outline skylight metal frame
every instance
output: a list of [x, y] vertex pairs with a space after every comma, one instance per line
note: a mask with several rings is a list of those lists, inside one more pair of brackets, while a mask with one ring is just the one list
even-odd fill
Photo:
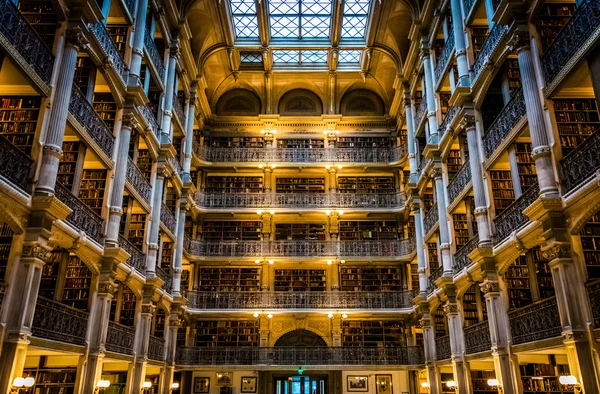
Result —
[[366, 37], [366, 32], [368, 24], [368, 19], [371, 12], [372, 4], [371, 4], [373, 0], [345, 0], [342, 16], [341, 33], [341, 41], [355, 41], [360, 40], [364, 41]]
[[305, 66], [319, 68], [326, 68], [328, 64], [329, 51], [326, 49], [275, 49], [272, 51], [273, 59], [273, 63], [274, 67], [294, 67]]
[[232, 22], [237, 40], [250, 41], [258, 40], [260, 32], [259, 33], [258, 11], [256, 5], [255, 0], [229, 0], [229, 3]]
[[333, 0], [268, 0], [267, 6], [269, 17], [269, 33], [271, 41], [300, 42], [312, 41], [317, 42], [330, 41], [331, 35], [333, 4]]

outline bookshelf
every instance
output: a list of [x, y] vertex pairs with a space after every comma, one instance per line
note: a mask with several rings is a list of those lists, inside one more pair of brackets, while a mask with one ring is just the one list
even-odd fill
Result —
[[122, 210], [123, 212], [120, 219], [119, 230], [119, 234], [124, 237], [127, 231], [128, 225], [127, 225], [129, 221], [130, 217], [129, 213], [130, 209], [130, 198], [132, 198], [128, 196], [124, 196], [122, 206]]
[[410, 238], [415, 236], [416, 232], [415, 221], [415, 219], [413, 215], [410, 215], [406, 223], [408, 237]]
[[438, 251], [437, 242], [429, 242], [426, 244], [428, 256], [428, 261], [430, 269], [430, 273], [432, 272], [439, 267]]
[[152, 166], [152, 158], [148, 149], [138, 149], [137, 162], [137, 166], [147, 180], [149, 181], [151, 180]]
[[167, 320], [167, 318], [165, 310], [161, 308], [157, 308], [156, 311], [154, 318], [154, 324], [153, 331], [152, 335], [159, 338], [164, 338], [165, 332], [165, 324]]
[[76, 63], [74, 79], [74, 83], [82, 92], [86, 97], [90, 88], [94, 88], [90, 85], [91, 81], [92, 74], [94, 71], [94, 66], [92, 61], [90, 57], [85, 56], [83, 57], [78, 57]]
[[449, 102], [451, 97], [451, 93], [441, 93], [439, 94], [440, 102], [440, 110], [442, 115], [442, 119], [447, 113], [449, 108]]
[[275, 240], [325, 240], [325, 224], [319, 223], [277, 223], [275, 226]]
[[305, 177], [303, 178], [276, 178], [276, 193], [325, 193], [325, 178], [311, 178]]
[[555, 292], [554, 288], [552, 275], [551, 270], [549, 265], [549, 261], [543, 258], [541, 250], [540, 250], [539, 246], [530, 250], [530, 254], [532, 255], [537, 281], [539, 292], [539, 298], [544, 299], [555, 296]]
[[33, 377], [35, 380], [34, 386], [26, 391], [27, 392], [37, 394], [73, 394], [76, 378], [77, 368], [54, 368], [40, 367], [38, 368], [26, 368], [23, 372], [23, 376], [29, 377]]
[[230, 347], [243, 346], [258, 346], [258, 336], [259, 324], [258, 320], [238, 320], [216, 321], [210, 321], [198, 320], [196, 324], [197, 331], [196, 338], [196, 346], [208, 347], [219, 346], [226, 346]]
[[187, 290], [191, 288], [189, 286], [190, 282], [190, 270], [186, 269], [182, 269], [181, 273], [180, 286], [182, 290]]
[[429, 211], [434, 204], [433, 188], [431, 187], [426, 187], [423, 193], [423, 199], [422, 197], [423, 207], [424, 213], [430, 212]]
[[504, 108], [505, 104], [504, 97], [501, 90], [497, 89], [488, 91], [485, 98], [483, 103], [481, 109], [482, 120], [484, 125], [484, 129], [488, 130], [493, 123], [497, 117], [500, 109]]
[[326, 291], [326, 270], [301, 269], [275, 269], [274, 286], [274, 291], [299, 291], [303, 292], [308, 291]]
[[216, 148], [264, 148], [264, 137], [210, 137], [208, 140], [208, 146]]
[[117, 106], [111, 93], [94, 93], [93, 102], [93, 107], [95, 111], [98, 115], [103, 121], [110, 129], [110, 130], [114, 130], [114, 127], [116, 118]]
[[549, 2], [545, 2], [537, 19], [536, 25], [541, 41], [542, 50], [546, 50], [557, 36], [559, 32], [569, 20], [575, 11], [576, 7], [575, 2], [563, 2], [557, 3]]
[[517, 260], [508, 267], [504, 277], [507, 287], [509, 303], [509, 310], [516, 309], [529, 305], [533, 302], [533, 298], [531, 290], [530, 269], [526, 256], [520, 256]]
[[474, 26], [471, 30], [471, 36], [473, 48], [473, 53], [474, 59], [477, 59], [482, 48], [489, 34], [489, 30], [487, 26]]
[[506, 60], [506, 66], [507, 76], [509, 87], [511, 98], [515, 91], [521, 88], [521, 77], [518, 63], [517, 59], [510, 58]]
[[296, 149], [319, 149], [324, 148], [324, 139], [277, 139], [277, 148]]
[[474, 394], [498, 394], [498, 389], [493, 389], [487, 384], [488, 379], [496, 379], [495, 370], [471, 370], [471, 379], [473, 391]]
[[340, 237], [341, 240], [394, 240], [398, 239], [398, 223], [394, 220], [387, 221], [339, 221]]
[[39, 296], [52, 300], [56, 299], [56, 289], [62, 263], [65, 259], [66, 253], [62, 250], [55, 250], [51, 252], [50, 257], [46, 262], [42, 269], [41, 279], [39, 289]]
[[410, 266], [411, 285], [411, 289], [414, 290], [419, 291], [420, 289], [420, 285], [418, 269], [418, 264], [414, 263], [411, 263]]
[[5, 222], [0, 225], [0, 282], [5, 282], [5, 278], [6, 272], [8, 265], [12, 242], [14, 233], [10, 227]]
[[441, 337], [448, 335], [448, 332], [446, 320], [442, 304], [436, 308], [433, 315], [435, 335], [436, 338]]
[[567, 365], [535, 364], [525, 364], [519, 366], [523, 390], [523, 394], [536, 393], [574, 393], [565, 389], [567, 388], [559, 383], [559, 375], [569, 375], [569, 370]]
[[422, 103], [423, 97], [422, 91], [418, 90], [414, 92], [414, 103], [415, 109], [419, 108], [420, 104]]
[[593, 279], [600, 278], [600, 213], [595, 214], [597, 215], [592, 216], [588, 222], [584, 226], [580, 233], [580, 237], [587, 271], [588, 279]]
[[101, 215], [103, 205], [103, 201], [106, 184], [107, 170], [83, 170], [81, 184], [80, 182], [79, 198], [89, 207], [99, 215]]
[[251, 176], [207, 176], [206, 185], [205, 189], [207, 193], [260, 193], [263, 191], [263, 180], [262, 176], [255, 177]]
[[225, 241], [230, 240], [259, 240], [262, 226], [262, 221], [205, 221], [203, 227], [203, 236], [204, 240], [221, 240]]
[[30, 156], [33, 143], [41, 104], [41, 97], [33, 96], [0, 96], [0, 133], [13, 144]]
[[121, 301], [121, 307], [119, 317], [119, 323], [125, 326], [132, 327], [134, 326], [135, 319], [136, 301], [136, 296], [131, 289], [127, 286], [121, 283], [120, 285], [121, 295], [120, 293]]
[[558, 99], [553, 101], [554, 105], [554, 111], [563, 153], [566, 155], [588, 138], [593, 133], [600, 128], [600, 119], [596, 102], [594, 99]]
[[165, 240], [163, 239], [162, 246], [162, 250], [160, 262], [160, 267], [168, 271], [170, 270], [173, 260], [173, 242]]
[[463, 305], [464, 327], [468, 327], [476, 324], [480, 322], [479, 315], [478, 300], [480, 300], [479, 289], [478, 284], [475, 283], [470, 286], [463, 296]]
[[[399, 291], [403, 290], [402, 281], [402, 275], [401, 268], [397, 267], [354, 267], [344, 266], [340, 271], [341, 291]], [[418, 284], [418, 273], [417, 275], [417, 286]]]
[[449, 181], [450, 179], [451, 181], [458, 172], [463, 164], [463, 161], [461, 157], [461, 150], [452, 150], [449, 151], [446, 163], [448, 174]]
[[165, 197], [164, 202], [166, 207], [170, 210], [173, 215], [175, 215], [176, 211], [177, 197], [176, 191], [173, 185], [169, 183], [169, 184], [166, 189]]
[[391, 139], [388, 137], [338, 137], [337, 144], [337, 148], [391, 148]]
[[199, 291], [222, 292], [248, 292], [260, 290], [260, 276], [258, 268], [238, 268], [204, 267], [199, 269], [198, 275]]
[[442, 38], [436, 38], [434, 42], [433, 43], [433, 49], [435, 54], [436, 62], [439, 60], [441, 53], [445, 45], [445, 40]]
[[354, 193], [358, 194], [381, 193], [394, 193], [394, 181], [393, 177], [338, 177], [338, 191], [341, 193]]
[[467, 214], [452, 214], [452, 219], [454, 231], [454, 241], [456, 245], [456, 250], [460, 249], [464, 245], [467, 243], [470, 237], [469, 236], [468, 219]]
[[83, 159], [85, 155], [85, 146], [79, 142], [63, 142], [63, 155], [60, 161], [57, 177], [57, 181], [73, 192], [73, 187], [78, 179], [77, 174], [79, 169], [83, 167]]
[[146, 224], [146, 213], [135, 213], [137, 214], [132, 214], [129, 226], [128, 239], [130, 242], [140, 250], [142, 250], [144, 242], [144, 231]]
[[40, 37], [47, 47], [52, 51], [55, 36], [58, 25], [58, 15], [51, 1], [36, 1], [26, 0], [18, 2], [18, 8], [21, 13]]
[[514, 188], [511, 173], [510, 171], [494, 170], [489, 172], [492, 185], [492, 192], [496, 214], [496, 216], [511, 204], [515, 199]]
[[92, 278], [92, 273], [89, 269], [77, 256], [69, 255], [67, 259], [66, 266], [65, 284], [62, 294], [62, 303], [81, 310], [87, 310], [90, 293], [90, 289]]
[[404, 331], [404, 324], [402, 321], [392, 320], [374, 321], [368, 320], [342, 320], [342, 346], [349, 347], [389, 347], [402, 346], [406, 344], [406, 337]]
[[515, 143], [515, 149], [518, 171], [521, 185], [524, 192], [531, 186], [537, 182], [536, 168], [533, 160], [531, 156], [532, 147], [530, 143]]
[[125, 54], [127, 39], [128, 29], [128, 25], [107, 25], [106, 28], [112, 39], [118, 51], [124, 59], [125, 58]]

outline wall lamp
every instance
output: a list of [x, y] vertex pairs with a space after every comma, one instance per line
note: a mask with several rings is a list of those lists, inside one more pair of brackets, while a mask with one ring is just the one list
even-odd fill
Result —
[[446, 386], [450, 389], [457, 391], [458, 390], [458, 386], [456, 382], [457, 381], [451, 380], [446, 382]]
[[11, 393], [15, 394], [19, 392], [21, 388], [27, 388], [25, 389], [32, 387], [35, 383], [35, 379], [32, 377], [22, 378], [24, 377], [18, 377], [14, 379], [13, 384], [11, 388]]
[[562, 385], [567, 387], [567, 390], [571, 390], [576, 394], [582, 393], [581, 392], [581, 386], [576, 377], [572, 375], [567, 375], [569, 376], [560, 376], [559, 379], [559, 383]]
[[173, 382], [171, 385], [171, 390], [178, 390], [180, 386], [178, 382]]
[[430, 386], [428, 382], [422, 382], [421, 384], [421, 388], [426, 389], [424, 390], [429, 390]]
[[501, 394], [503, 391], [503, 389], [498, 379], [488, 379], [487, 381], [488, 387], [489, 385], [491, 389], [495, 389], [499, 391]]
[[148, 381], [144, 381], [142, 385], [142, 391], [146, 392], [147, 391], [152, 388], [152, 382]]
[[110, 381], [106, 380], [98, 380], [94, 389], [94, 393], [96, 394], [100, 392], [100, 391], [104, 392], [104, 390], [110, 386]]

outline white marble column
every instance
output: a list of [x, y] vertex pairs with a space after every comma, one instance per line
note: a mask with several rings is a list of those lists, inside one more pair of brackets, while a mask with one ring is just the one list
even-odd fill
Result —
[[464, 20], [462, 13], [460, 0], [451, 0], [451, 7], [453, 35], [454, 37], [456, 58], [458, 69], [459, 79], [456, 87], [469, 87], [470, 85], [469, 69], [466, 51], [463, 20]]
[[454, 379], [457, 384], [457, 394], [468, 394], [470, 382], [468, 371], [465, 359], [465, 347], [463, 326], [462, 322], [463, 318], [459, 312], [458, 306], [455, 299], [451, 300], [448, 300], [444, 306], [444, 311], [446, 315], [448, 322], [451, 355]]
[[166, 340], [165, 344], [166, 348], [165, 357], [165, 367], [163, 368], [162, 379], [162, 394], [171, 394], [171, 386], [173, 382], [173, 377], [175, 370], [175, 359], [177, 344], [177, 335], [181, 325], [181, 321], [179, 317], [178, 311], [172, 312], [169, 318], [169, 323], [166, 335]]
[[134, 33], [132, 45], [132, 53], [131, 58], [128, 84], [131, 86], [141, 86], [140, 73], [143, 57], [144, 41], [146, 29], [146, 19], [148, 8], [148, 0], [138, 0], [137, 5], [134, 26]]
[[424, 351], [425, 359], [425, 364], [427, 372], [427, 381], [429, 385], [429, 394], [441, 394], [442, 392], [440, 375], [436, 363], [436, 355], [435, 332], [428, 304], [426, 303], [421, 305], [422, 315], [420, 322], [423, 332]]
[[[415, 174], [416, 176], [417, 169], [418, 167], [416, 159], [415, 129], [414, 122], [414, 116], [410, 92], [410, 86], [408, 83], [404, 83], [404, 96], [405, 116], [405, 120], [407, 128], [407, 144], [409, 160], [409, 165], [411, 177]], [[411, 178], [410, 183], [416, 183], [416, 179], [412, 180]]]
[[171, 132], [171, 124], [173, 113], [173, 98], [176, 87], [175, 84], [177, 63], [180, 56], [180, 51], [177, 44], [171, 46], [169, 53], [168, 69], [165, 93], [164, 92], [163, 109], [163, 115], [161, 129], [161, 144], [172, 143]]
[[181, 296], [181, 279], [182, 265], [183, 247], [185, 235], [184, 231], [186, 214], [188, 208], [187, 193], [188, 192], [185, 187], [180, 198], [179, 211], [177, 222], [177, 235], [176, 239], [173, 263], [172, 293], [173, 298]]
[[[147, 363], [148, 363], [148, 348], [152, 321], [156, 308], [154, 304], [149, 297], [145, 294], [142, 300], [142, 304], [140, 312], [140, 316], [136, 319], [135, 348], [135, 365], [132, 383], [131, 393], [142, 393], [142, 385], [145, 380]], [[153, 292], [153, 285], [146, 285], [144, 292]]]
[[150, 233], [148, 237], [148, 248], [146, 270], [146, 277], [156, 277], [156, 264], [158, 256], [158, 244], [160, 225], [160, 217], [165, 180], [169, 175], [165, 167], [165, 162], [159, 162], [156, 174], [156, 179], [153, 186], [153, 199], [150, 224]]
[[418, 265], [419, 283], [420, 295], [426, 297], [427, 289], [427, 268], [424, 250], [423, 228], [420, 201], [418, 197], [418, 192], [413, 195], [413, 201], [411, 206], [411, 210], [413, 214], [415, 223], [415, 233], [416, 249]]
[[425, 92], [425, 98], [427, 105], [427, 114], [426, 114], [428, 121], [430, 137], [428, 143], [438, 143], [438, 126], [436, 110], [435, 92], [433, 78], [433, 68], [431, 60], [431, 51], [428, 43], [422, 41], [421, 48], [421, 59], [423, 64], [426, 94]]
[[445, 186], [443, 180], [443, 174], [441, 168], [436, 168], [431, 172], [435, 182], [435, 189], [437, 200], [438, 217], [439, 223], [440, 245], [441, 259], [443, 266], [443, 275], [451, 277], [453, 276], [453, 270], [450, 252], [450, 238], [448, 222], [447, 207], [445, 195]]
[[184, 151], [183, 174], [184, 182], [192, 182], [190, 174], [191, 168], [191, 163], [193, 148], [194, 137], [193, 132], [194, 132], [195, 112], [195, 106], [197, 87], [197, 82], [194, 82], [191, 89], [190, 93], [189, 102], [189, 108], [188, 113], [186, 118], [187, 122], [186, 129], [186, 136], [185, 140]]

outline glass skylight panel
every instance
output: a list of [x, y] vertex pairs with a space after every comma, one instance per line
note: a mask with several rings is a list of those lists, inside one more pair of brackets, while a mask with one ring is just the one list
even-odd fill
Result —
[[257, 51], [241, 51], [240, 54], [241, 62], [244, 63], [262, 63], [263, 61], [261, 52]]
[[332, 7], [331, 0], [269, 0], [269, 6], [271, 37], [276, 38], [300, 39], [305, 38], [329, 38], [329, 34], [331, 23], [331, 11]]
[[286, 65], [327, 65], [328, 51], [326, 50], [273, 50], [273, 60], [275, 64]]
[[273, 58], [274, 63], [283, 64], [299, 64], [300, 60], [299, 51], [295, 50], [272, 50]]
[[301, 52], [301, 64], [327, 64], [328, 51], [324, 50], [305, 50]]
[[233, 23], [235, 28], [237, 38], [258, 38], [259, 34], [257, 14], [256, 8], [254, 0], [230, 0]]
[[361, 50], [340, 50], [339, 54], [338, 55], [338, 63], [341, 64], [358, 64], [360, 61], [360, 59], [362, 52]]
[[369, 10], [370, 4], [370, 0], [345, 0], [342, 23], [342, 29], [341, 38], [364, 38], [365, 34]]

